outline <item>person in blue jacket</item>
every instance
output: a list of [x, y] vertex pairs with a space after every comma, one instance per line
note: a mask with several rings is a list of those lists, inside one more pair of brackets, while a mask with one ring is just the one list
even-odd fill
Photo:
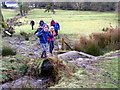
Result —
[[58, 22], [57, 22], [53, 25], [55, 30], [56, 35], [58, 35], [58, 30], [60, 30], [60, 26]]
[[37, 37], [41, 38], [40, 39], [40, 43], [42, 47], [42, 51], [41, 58], [46, 58], [47, 57], [46, 53], [48, 40], [48, 36], [52, 38], [53, 36], [54, 35], [50, 34], [48, 30], [49, 30], [47, 26], [45, 26], [44, 29], [42, 29], [39, 33], [38, 31]]

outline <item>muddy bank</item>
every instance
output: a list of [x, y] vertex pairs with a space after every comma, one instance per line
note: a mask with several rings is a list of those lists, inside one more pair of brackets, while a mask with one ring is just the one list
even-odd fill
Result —
[[[28, 69], [25, 75], [20, 78], [16, 79], [12, 81], [6, 82], [3, 83], [1, 88], [42, 88], [40, 89], [48, 88], [48, 87], [58, 83], [58, 82], [61, 78], [61, 71], [62, 73], [64, 72], [69, 75], [68, 68], [65, 67], [67, 66], [63, 64], [63, 62], [56, 58], [47, 58], [45, 59], [44, 59], [42, 63], [36, 61], [36, 63], [35, 65], [35, 61], [30, 61], [27, 63], [28, 67]], [[25, 76], [26, 75], [28, 76]]]

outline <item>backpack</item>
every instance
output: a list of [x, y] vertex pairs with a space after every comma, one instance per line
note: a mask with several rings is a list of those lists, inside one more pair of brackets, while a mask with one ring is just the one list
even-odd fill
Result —
[[54, 26], [55, 31], [56, 30], [60, 30], [60, 27], [59, 23], [55, 23]]

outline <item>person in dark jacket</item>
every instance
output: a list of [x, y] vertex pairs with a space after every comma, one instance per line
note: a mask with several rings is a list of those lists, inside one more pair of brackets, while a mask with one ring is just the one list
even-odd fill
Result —
[[44, 21], [41, 19], [39, 23], [39, 27], [42, 27], [44, 25]]
[[42, 30], [44, 28], [39, 27], [38, 28], [34, 33], [34, 35]]
[[34, 28], [35, 23], [32, 19], [30, 23], [32, 27], [32, 31]]
[[41, 38], [40, 39], [40, 43], [42, 47], [42, 51], [41, 58], [46, 58], [48, 56], [46, 55], [47, 45], [46, 45], [48, 42], [48, 36], [52, 38], [53, 36], [54, 35], [50, 34], [48, 30], [49, 30], [47, 26], [45, 26], [44, 29], [41, 30], [37, 35], [37, 37]]

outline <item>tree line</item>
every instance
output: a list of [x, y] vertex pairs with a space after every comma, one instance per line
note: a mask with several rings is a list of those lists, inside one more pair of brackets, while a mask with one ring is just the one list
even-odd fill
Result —
[[[118, 10], [118, 3], [116, 2], [18, 2], [19, 9], [20, 13], [21, 16], [22, 14], [22, 16], [26, 14], [30, 9], [35, 8], [45, 9], [45, 12], [53, 12], [53, 14], [55, 14], [55, 10], [54, 9], [70, 10], [74, 10], [87, 11], [97, 11], [104, 12], [109, 11], [107, 12], [116, 11]], [[5, 7], [5, 5], [3, 2], [3, 7]]]
[[35, 5], [35, 8], [42, 8], [46, 9], [46, 7], [50, 5], [52, 9], [53, 7], [55, 9], [70, 10], [74, 10], [89, 11], [98, 11], [102, 12], [109, 11], [115, 11], [117, 7], [117, 2], [51, 2], [53, 3], [47, 2], [38, 2], [40, 3], [37, 2], [33, 3], [35, 2], [30, 3]]

